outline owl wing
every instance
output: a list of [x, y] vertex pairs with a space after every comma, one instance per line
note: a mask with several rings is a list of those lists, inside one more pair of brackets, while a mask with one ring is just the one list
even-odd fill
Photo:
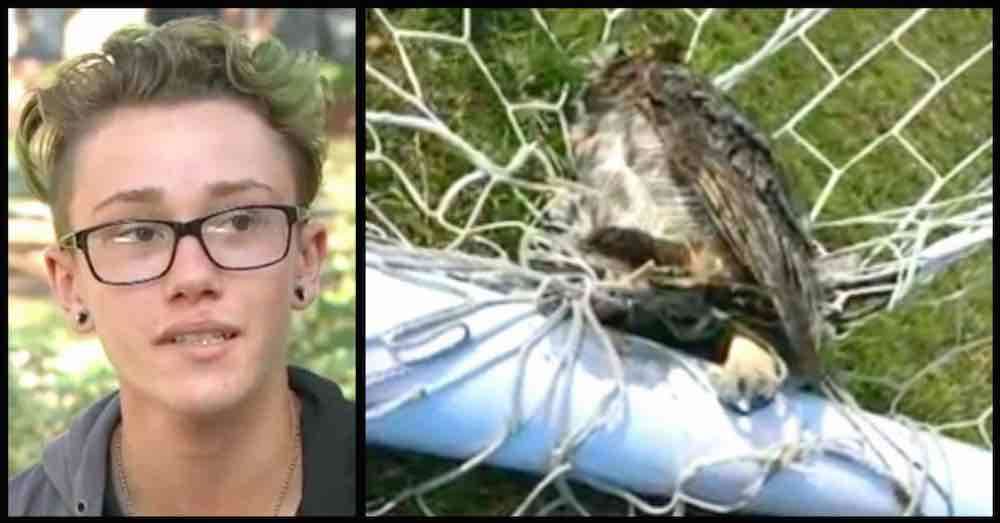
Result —
[[771, 295], [774, 307], [781, 321], [788, 347], [779, 346], [794, 371], [807, 376], [817, 376], [819, 372], [817, 349], [819, 341], [819, 286], [811, 262], [814, 253], [810, 239], [787, 195], [782, 175], [772, 159], [765, 139], [734, 106], [709, 84], [680, 66], [665, 66], [662, 87], [649, 86], [652, 116], [663, 133], [669, 133], [673, 144], [671, 159], [674, 175], [689, 177], [713, 226], [735, 260]]
[[732, 167], [708, 160], [697, 175], [697, 185], [703, 197], [711, 220], [736, 260], [744, 266], [758, 284], [770, 292], [790, 345], [787, 349], [795, 353], [796, 359], [801, 372], [811, 374], [819, 372], [816, 354], [818, 342], [818, 291], [808, 252], [808, 244], [797, 235], [784, 217], [780, 216], [769, 199], [758, 193], [750, 180], [733, 172]]

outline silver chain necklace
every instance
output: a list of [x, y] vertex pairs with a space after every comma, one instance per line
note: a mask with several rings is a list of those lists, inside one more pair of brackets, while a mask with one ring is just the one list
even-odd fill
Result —
[[[278, 516], [280, 508], [283, 503], [297, 464], [301, 451], [301, 442], [299, 426], [295, 422], [295, 408], [294, 401], [289, 396], [292, 430], [295, 449], [292, 460], [289, 466], [289, 472], [278, 498], [274, 506], [274, 516]], [[123, 437], [120, 426], [116, 443], [117, 466], [121, 488], [124, 495], [125, 507], [126, 516], [133, 516], [135, 515], [132, 503], [128, 493], [127, 478], [124, 470], [121, 443]]]

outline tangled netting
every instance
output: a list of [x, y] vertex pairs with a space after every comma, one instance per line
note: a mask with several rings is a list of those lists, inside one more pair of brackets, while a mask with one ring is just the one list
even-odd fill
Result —
[[[569, 66], [610, 40], [629, 46], [670, 30], [687, 40], [683, 58], [737, 100], [753, 100], [779, 158], [789, 165], [789, 180], [809, 203], [808, 219], [828, 266], [822, 276], [827, 295], [824, 311], [837, 334], [822, 350], [833, 370], [825, 391], [845, 413], [861, 425], [860, 409], [878, 412], [914, 429], [963, 439], [992, 449], [992, 119], [955, 109], [977, 105], [992, 115], [992, 22], [978, 25], [980, 32], [947, 33], [976, 13], [951, 14], [923, 9], [863, 13], [814, 8], [761, 12], [701, 10], [563, 12], [533, 9], [524, 11], [511, 28], [501, 27], [494, 13], [474, 11], [371, 10], [367, 16], [366, 113], [366, 265], [429, 286], [442, 285], [429, 274], [499, 292], [503, 299], [477, 300], [454, 287], [444, 290], [465, 297], [463, 305], [400, 326], [384, 336], [398, 339], [502, 302], [548, 303], [549, 319], [585, 325], [616, 355], [589, 305], [589, 295], [601, 285], [583, 262], [540, 246], [546, 205], [573, 188], [573, 160], [568, 153], [573, 99], [581, 85]], [[905, 322], [876, 323], [913, 309], [942, 322], [936, 330], [949, 332], [916, 355], [909, 347], [882, 346], [882, 359], [899, 360], [900, 372], [871, 374], [851, 350], [851, 343], [891, 324], [906, 341]], [[565, 435], [545, 477], [524, 498], [514, 513], [589, 512], [566, 480], [576, 446], [603, 423], [598, 418], [583, 431]], [[729, 505], [700, 500], [684, 491], [685, 478], [720, 459], [690, 462], [668, 504], [656, 507], [635, 494], [606, 483], [584, 480], [592, 487], [625, 500], [631, 512], [684, 514], [685, 505], [720, 512], [742, 509], [771, 473]], [[444, 475], [423, 480], [390, 498], [368, 500], [369, 514], [384, 514], [410, 498], [426, 515], [432, 512], [423, 496], [473, 470], [512, 435], [507, 430], [488, 447]], [[916, 512], [921, 492], [938, 487], [921, 466], [921, 456], [907, 456], [913, 470], [880, 469], [900, 490], [904, 514]], [[733, 456], [778, 468], [829, 442], [802, 439], [753, 456]], [[963, 400], [912, 411], [928, 417], [918, 421], [911, 410], [964, 372]], [[367, 413], [374, 420], [449, 385], [448, 381]], [[790, 99], [768, 100], [782, 77], [802, 85]], [[539, 268], [554, 260], [577, 269], [575, 277], [558, 276]], [[516, 31], [523, 47], [504, 51], [503, 31]], [[852, 94], [871, 106], [842, 109]], [[885, 437], [859, 425], [859, 439]], [[750, 28], [730, 34], [724, 29], [742, 24]], [[510, 349], [523, 357], [530, 345]], [[852, 111], [877, 113], [856, 119]], [[612, 393], [609, 406], [622, 399]], [[522, 414], [512, 407], [512, 421]]]

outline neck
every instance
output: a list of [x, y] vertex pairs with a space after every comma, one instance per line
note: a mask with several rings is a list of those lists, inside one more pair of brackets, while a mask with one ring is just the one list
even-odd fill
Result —
[[123, 510], [139, 514], [173, 515], [182, 514], [215, 515], [273, 515], [276, 501], [282, 500], [280, 512], [293, 514], [301, 495], [301, 446], [296, 444], [299, 424], [298, 401], [285, 379], [230, 410], [195, 419], [151, 408], [122, 390], [122, 421], [118, 429], [121, 454], [113, 446], [114, 478]]

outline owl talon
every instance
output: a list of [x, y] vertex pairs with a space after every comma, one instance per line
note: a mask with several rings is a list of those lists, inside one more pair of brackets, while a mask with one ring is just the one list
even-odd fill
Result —
[[709, 380], [716, 392], [721, 403], [741, 414], [749, 414], [770, 404], [780, 385], [779, 375], [773, 359], [770, 353], [750, 339], [737, 335], [732, 340], [727, 358], [722, 367], [712, 369], [709, 374]]

